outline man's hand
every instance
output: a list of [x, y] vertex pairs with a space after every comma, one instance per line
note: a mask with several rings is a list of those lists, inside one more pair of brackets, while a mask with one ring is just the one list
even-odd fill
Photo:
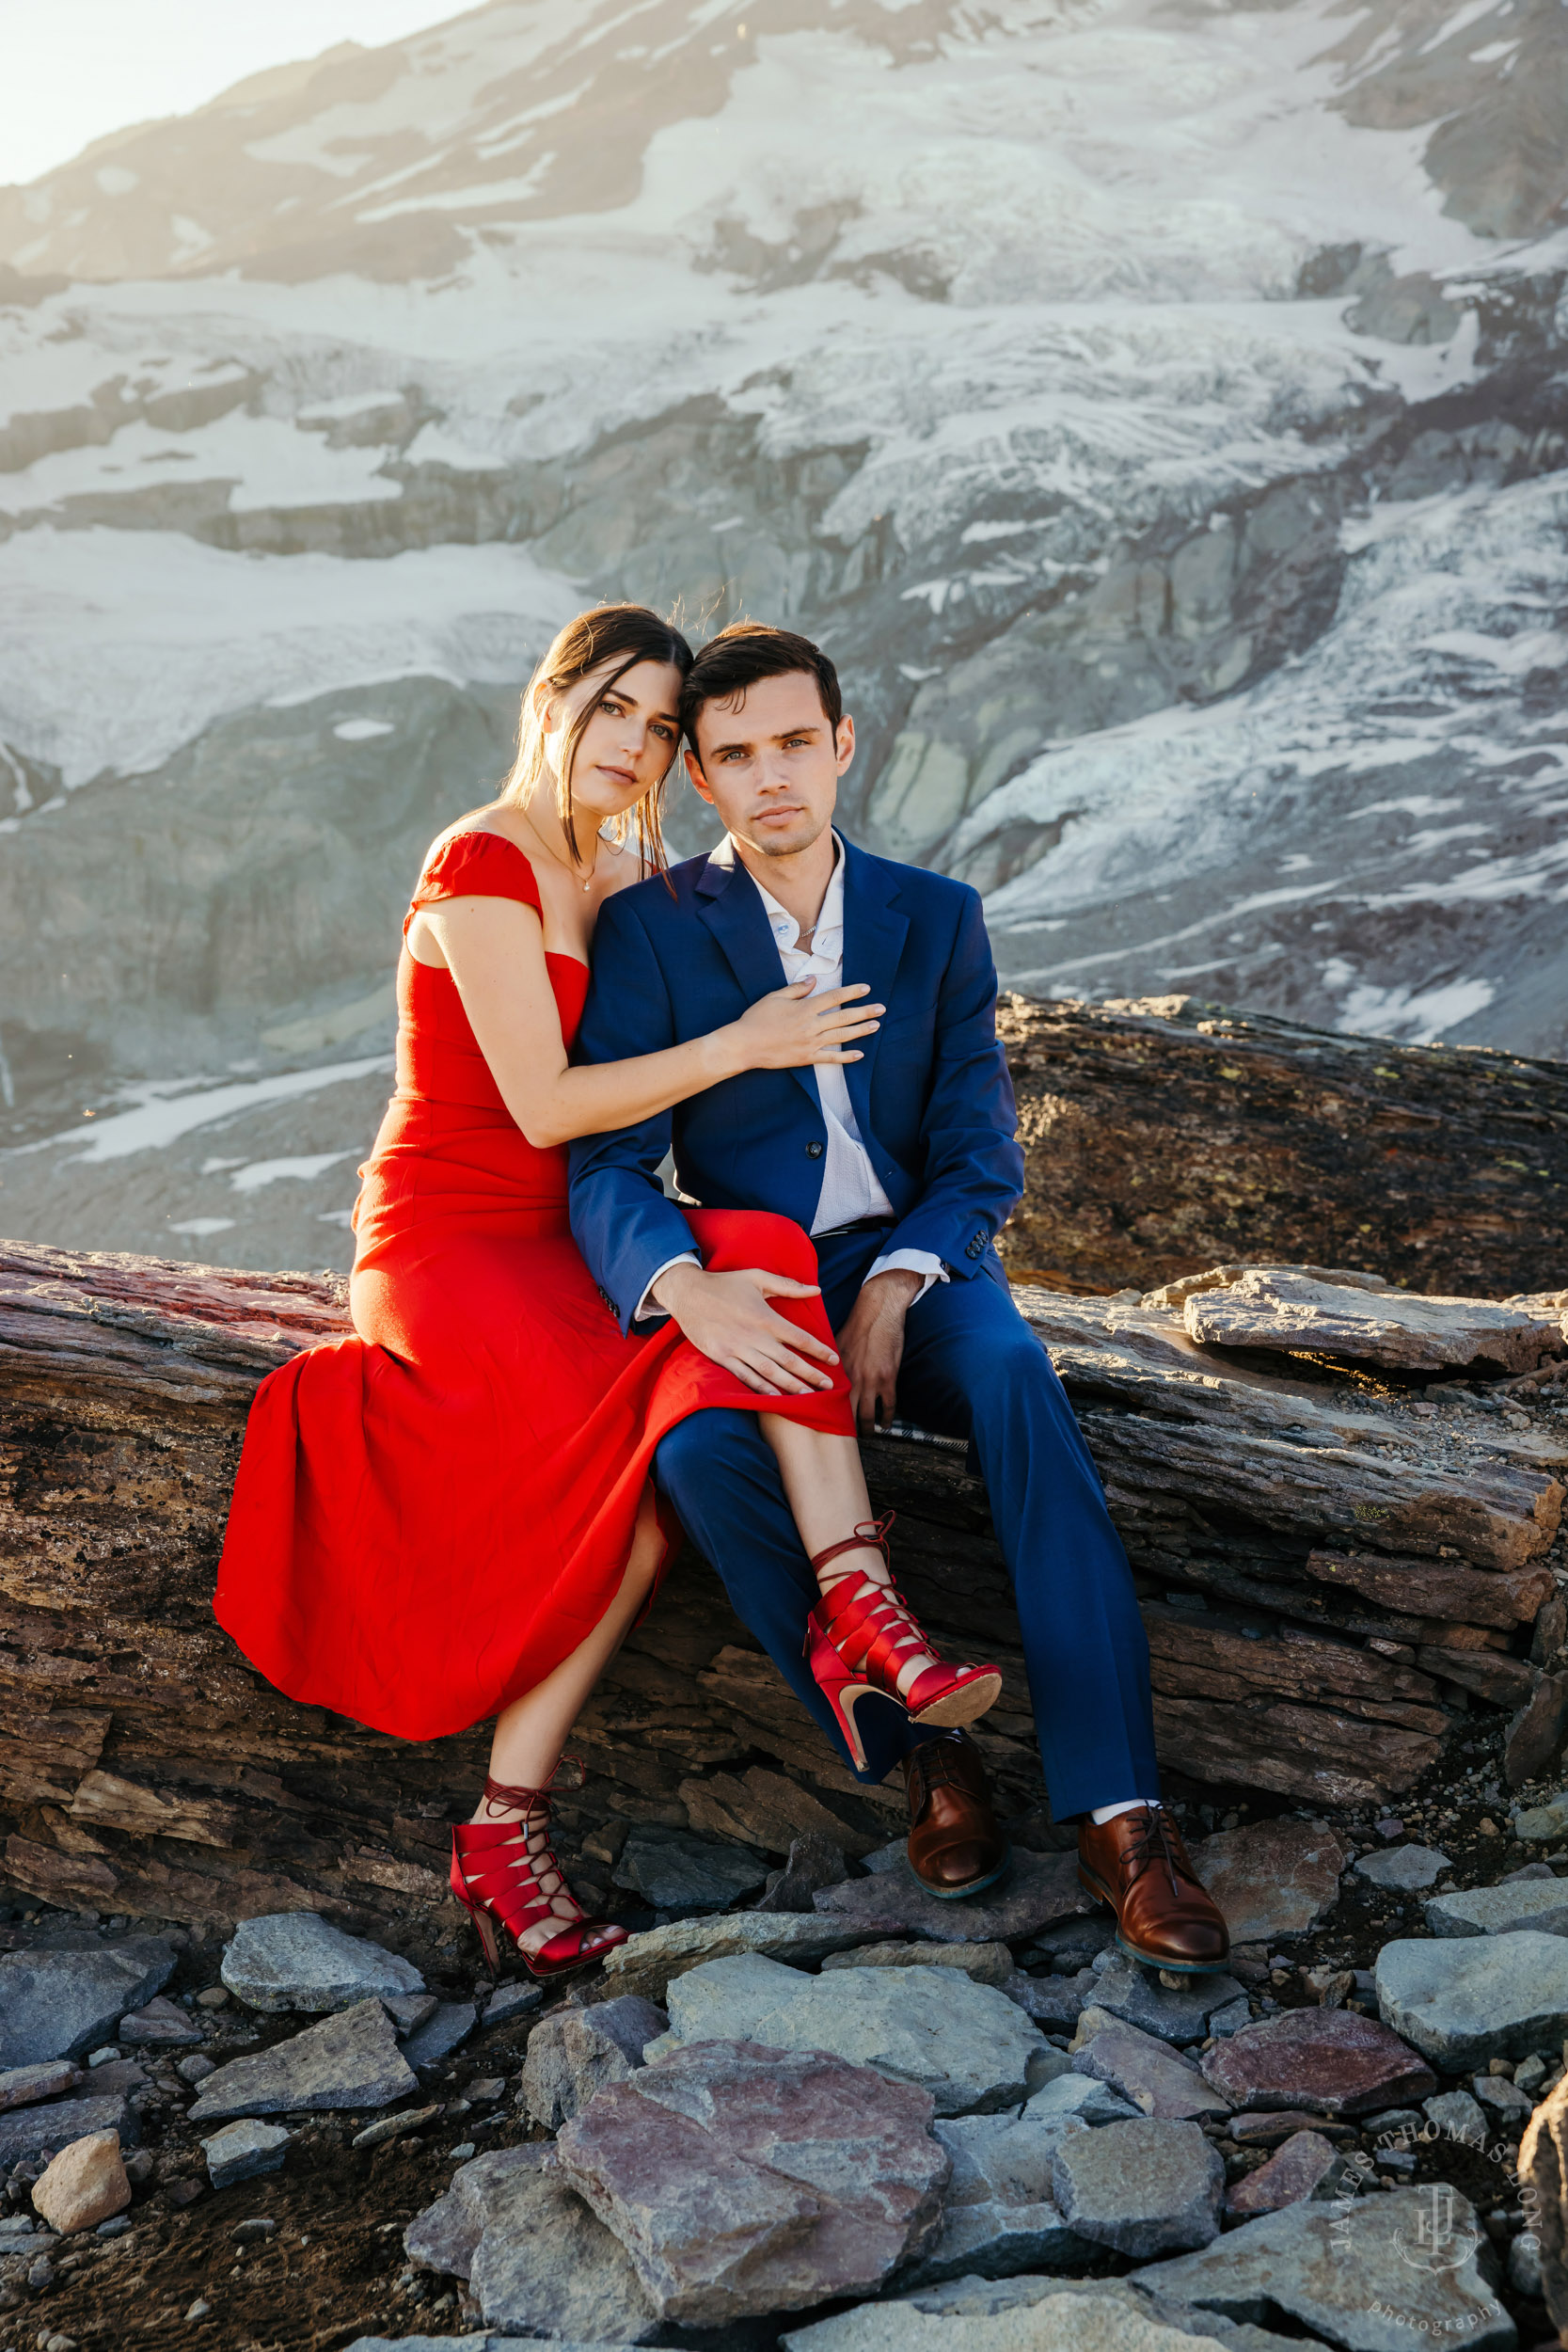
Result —
[[879, 1423], [885, 1425], [895, 1418], [897, 1376], [903, 1352], [907, 1312], [923, 1287], [919, 1274], [895, 1268], [870, 1278], [863, 1286], [848, 1317], [838, 1336], [843, 1361], [850, 1383], [852, 1409], [862, 1435], [870, 1436]]
[[832, 1350], [774, 1311], [767, 1303], [770, 1296], [803, 1298], [819, 1295], [817, 1287], [758, 1269], [711, 1273], [689, 1262], [668, 1267], [654, 1285], [653, 1296], [701, 1352], [761, 1395], [801, 1394], [832, 1387], [832, 1372], [818, 1369], [839, 1361]]

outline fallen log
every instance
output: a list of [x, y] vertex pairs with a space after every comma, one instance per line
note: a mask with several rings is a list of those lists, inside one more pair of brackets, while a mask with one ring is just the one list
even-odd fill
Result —
[[[309, 1907], [372, 1932], [444, 1900], [445, 1822], [466, 1811], [487, 1742], [483, 1727], [440, 1743], [402, 1743], [271, 1691], [212, 1620], [209, 1598], [248, 1401], [261, 1376], [299, 1348], [349, 1328], [341, 1279], [251, 1274], [0, 1244], [0, 1824], [6, 1878], [24, 1896], [100, 1913], [220, 1924], [262, 1910]], [[1524, 1708], [1551, 1659], [1523, 1656], [1538, 1611], [1560, 1642], [1556, 1413], [1502, 1428], [1475, 1403], [1423, 1421], [1420, 1399], [1316, 1383], [1196, 1344], [1175, 1307], [1021, 1290], [1015, 1294], [1072, 1394], [1128, 1545], [1149, 1631], [1162, 1752], [1188, 1778], [1322, 1803], [1385, 1803], [1428, 1770], [1471, 1701]], [[562, 1808], [564, 1845], [588, 1893], [600, 1895], [628, 1823], [656, 1822], [739, 1840], [776, 1857], [808, 1829], [863, 1852], [896, 1832], [902, 1791], [862, 1788], [827, 1750], [700, 1563], [687, 1556], [574, 1732], [592, 1778]], [[915, 1605], [958, 1656], [998, 1658], [1005, 1697], [977, 1731], [1008, 1814], [1039, 1816], [1038, 1760], [1007, 1576], [962, 1449], [880, 1438], [864, 1450], [876, 1503], [901, 1511], [901, 1567]]]

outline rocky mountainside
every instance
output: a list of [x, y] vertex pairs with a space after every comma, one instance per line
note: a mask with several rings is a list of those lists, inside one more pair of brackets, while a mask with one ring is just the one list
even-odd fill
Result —
[[[396, 923], [423, 844], [502, 771], [519, 681], [558, 619], [592, 595], [679, 598], [696, 628], [741, 611], [795, 620], [833, 647], [863, 726], [847, 819], [865, 843], [965, 875], [986, 890], [1004, 975], [1037, 993], [1094, 996], [1187, 989], [1320, 1025], [1559, 1056], [1568, 1045], [1560, 914], [1565, 437], [1561, 422], [1568, 32], [1554, 0], [1298, 0], [1258, 8], [1172, 0], [915, 0], [915, 6], [495, 0], [415, 39], [258, 75], [188, 118], [130, 128], [0, 203], [0, 998], [1, 1227], [47, 1239], [63, 1184], [78, 1237], [263, 1264], [344, 1257], [346, 1200], [384, 1089]], [[134, 1165], [14, 1150], [77, 1132], [84, 1113], [143, 1118], [148, 1155]], [[280, 1205], [258, 1257], [191, 1180], [233, 1166]], [[671, 832], [689, 850], [705, 834], [684, 787]], [[198, 1135], [206, 1150], [187, 1172], [166, 1147]]]

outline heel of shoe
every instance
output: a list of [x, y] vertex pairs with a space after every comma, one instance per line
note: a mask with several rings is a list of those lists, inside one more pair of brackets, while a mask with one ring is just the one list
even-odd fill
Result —
[[467, 1914], [478, 1935], [485, 1966], [493, 1982], [499, 1979], [499, 1952], [494, 1919], [486, 1909], [469, 1893], [462, 1867], [461, 1826], [454, 1826], [452, 1833], [452, 1852], [448, 1883], [453, 1898]]
[[806, 1651], [812, 1674], [832, 1709], [856, 1772], [867, 1771], [865, 1752], [855, 1717], [855, 1705], [872, 1688], [863, 1678], [847, 1672], [827, 1633], [816, 1619], [815, 1611], [808, 1622]]

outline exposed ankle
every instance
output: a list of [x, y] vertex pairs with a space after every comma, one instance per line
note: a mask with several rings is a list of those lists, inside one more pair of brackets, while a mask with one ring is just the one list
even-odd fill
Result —
[[847, 1577], [863, 1575], [878, 1585], [891, 1587], [891, 1576], [879, 1548], [873, 1545], [865, 1545], [842, 1553], [817, 1572], [818, 1588], [825, 1596]]

